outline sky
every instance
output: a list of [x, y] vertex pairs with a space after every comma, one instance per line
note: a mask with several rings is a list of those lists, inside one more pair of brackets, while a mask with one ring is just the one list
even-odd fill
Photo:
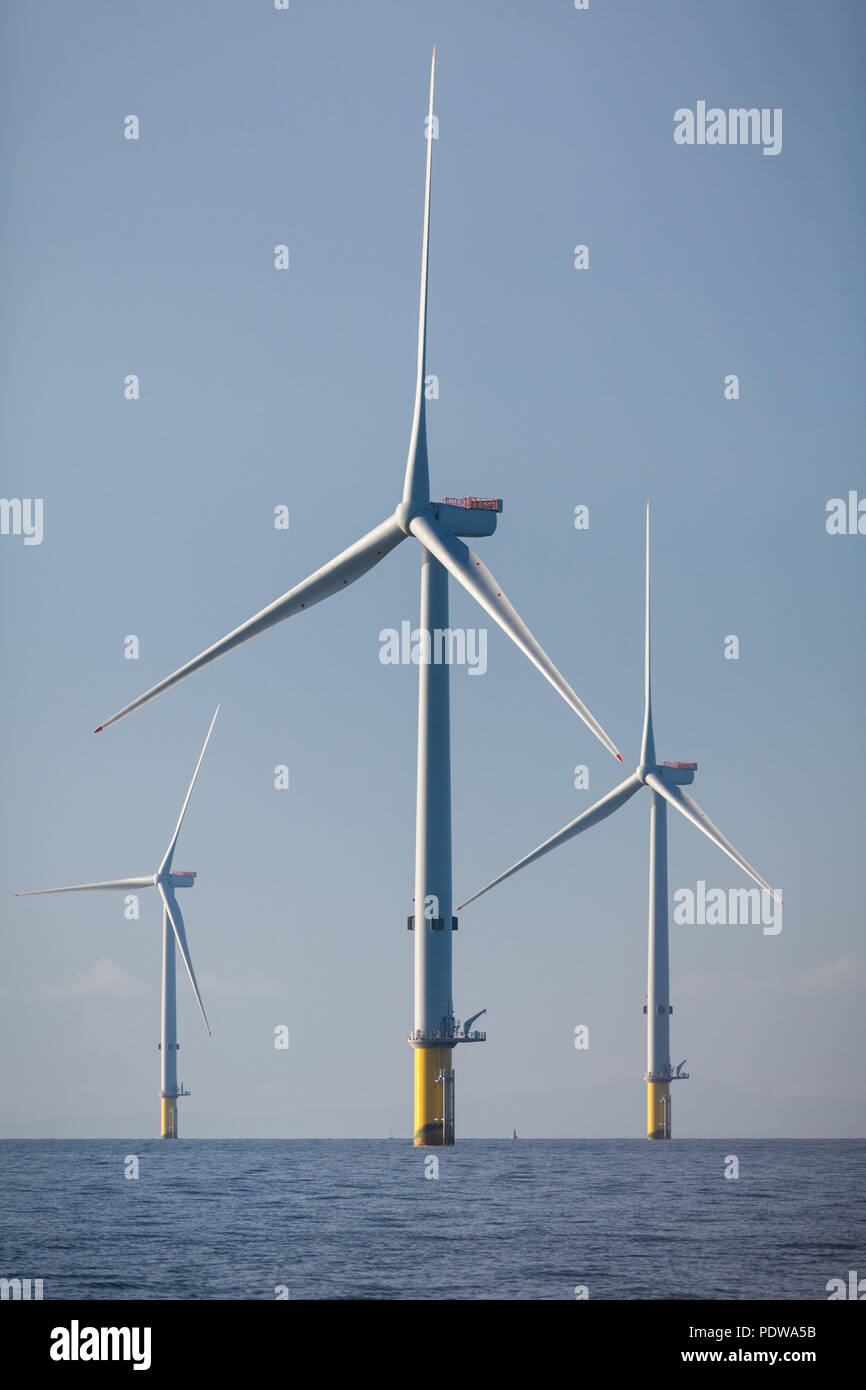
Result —
[[[245, 645], [94, 739], [95, 725], [305, 577], [391, 513], [400, 496], [412, 413], [430, 48], [438, 48], [427, 368], [439, 385], [427, 408], [432, 494], [502, 497], [496, 535], [474, 544], [532, 631], [634, 767], [642, 732], [643, 508], [652, 503], [654, 723], [659, 758], [698, 761], [694, 798], [786, 901], [781, 932], [754, 925], [671, 925], [672, 1058], [691, 1073], [672, 1099], [676, 1136], [865, 1136], [863, 842], [864, 536], [827, 533], [829, 499], [866, 496], [863, 464], [863, 9], [858, 3], [569, 3], [293, 3], [281, 12], [268, 0], [66, 5], [2, 6], [0, 141], [4, 171], [1, 356], [3, 497], [43, 500], [42, 543], [0, 534], [3, 732], [0, 1134], [6, 1137], [142, 1136], [157, 1132], [161, 911], [151, 889], [131, 922], [118, 895], [14, 899], [21, 890], [154, 872], [164, 852], [215, 705], [222, 704], [174, 861], [199, 875], [183, 902], [190, 947], [214, 1033], [207, 1038], [187, 980], [178, 976], [182, 1136], [408, 1136], [412, 1129], [412, 935], [417, 668], [382, 664], [380, 632], [418, 621], [420, 550], [406, 544], [350, 590]], [[486, 1044], [456, 1052], [458, 1136], [639, 1136], [643, 1134], [649, 794], [644, 790], [618, 814], [464, 910], [455, 942], [454, 1003], [458, 1019], [485, 1008]], [[454, 891], [458, 903], [621, 781], [623, 771], [503, 633], [451, 583], [452, 624], [487, 631], [487, 670], [452, 670]], [[696, 106], [782, 110], [782, 150], [675, 143], [675, 112]], [[670, 888], [741, 888], [750, 880], [682, 818], [669, 817]]]

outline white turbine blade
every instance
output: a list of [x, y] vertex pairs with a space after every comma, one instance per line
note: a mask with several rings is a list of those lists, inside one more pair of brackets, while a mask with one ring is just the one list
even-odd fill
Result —
[[17, 893], [13, 896], [30, 896], [60, 893], [95, 891], [123, 891], [134, 890], [154, 886], [154, 879], [152, 875], [147, 877], [133, 878], [121, 880], [99, 882], [41, 890], [31, 890], [27, 892]]
[[159, 874], [170, 870], [174, 852], [183, 820], [204, 755], [209, 740], [220, 708], [218, 704], [212, 720], [198, 759], [185, 799], [182, 806], [175, 830], [163, 859], [158, 870]]
[[185, 965], [208, 1033], [212, 1036], [208, 1020], [194, 972], [186, 938], [184, 923], [178, 902], [172, 890], [159, 882], [159, 892], [173, 928], [176, 941]]
[[455, 910], [459, 911], [503, 881], [556, 848], [608, 817], [633, 796], [643, 785], [638, 775], [634, 774], [590, 808], [468, 899]]
[[646, 506], [645, 594], [645, 698], [644, 719], [641, 748], [641, 766], [646, 767], [655, 765], [656, 759], [651, 706], [651, 655], [650, 632], [650, 524], [649, 501]]
[[392, 516], [277, 600], [106, 720], [95, 731], [100, 732], [187, 677], [259, 633], [336, 593], [365, 574], [406, 537], [405, 533]]
[[554, 665], [506, 597], [490, 571], [466, 545], [429, 515], [417, 515], [410, 521], [410, 529], [416, 537], [464, 587], [517, 645], [610, 752], [622, 762], [622, 757], [613, 742]]
[[693, 799], [676, 786], [668, 786], [654, 773], [647, 773], [645, 783], [675, 807], [694, 825], [700, 830], [760, 886], [770, 892], [776, 901], [782, 904], [782, 900], [768, 882], [761, 877], [709, 819]]
[[419, 313], [416, 389], [412, 427], [404, 482], [403, 499], [405, 503], [426, 505], [430, 501], [429, 476], [426, 437], [426, 419], [424, 389], [426, 354], [427, 298], [433, 133], [433, 110], [435, 67], [435, 51], [434, 47], [431, 64], [429, 111], [426, 130], [427, 144], [424, 218], [422, 244], [422, 259]]

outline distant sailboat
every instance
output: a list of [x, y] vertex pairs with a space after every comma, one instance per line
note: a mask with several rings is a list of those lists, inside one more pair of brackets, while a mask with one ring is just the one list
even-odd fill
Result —
[[512, 1137], [511, 1135], [512, 1140], [514, 1140], [518, 1139], [518, 1133], [516, 1129], [517, 1128], [513, 1128]]

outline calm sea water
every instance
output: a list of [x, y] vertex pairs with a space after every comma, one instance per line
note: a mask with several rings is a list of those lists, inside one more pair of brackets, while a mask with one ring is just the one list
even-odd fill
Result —
[[[274, 1140], [266, 1141], [5, 1141], [0, 1144], [0, 1277], [43, 1278], [45, 1299], [273, 1299], [279, 1285], [294, 1299], [574, 1299], [576, 1285], [587, 1285], [590, 1299], [826, 1299], [827, 1280], [857, 1268], [866, 1276], [863, 1187], [866, 1141], [732, 1141], [463, 1140], [450, 1151], [417, 1150], [405, 1141]], [[726, 1155], [738, 1156], [739, 1179], [723, 1178]], [[139, 1179], [124, 1177], [129, 1154], [138, 1157]], [[425, 1178], [431, 1153], [438, 1159], [438, 1178]]]

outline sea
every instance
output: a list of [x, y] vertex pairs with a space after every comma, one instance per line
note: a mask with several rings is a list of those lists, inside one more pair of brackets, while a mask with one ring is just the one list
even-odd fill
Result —
[[866, 1204], [863, 1200], [866, 1140], [518, 1140], [460, 1139], [452, 1149], [415, 1149], [408, 1140], [0, 1140], [0, 1278], [42, 1279], [42, 1299], [105, 1300], [406, 1300], [827, 1300], [829, 1281], [866, 1273]]

